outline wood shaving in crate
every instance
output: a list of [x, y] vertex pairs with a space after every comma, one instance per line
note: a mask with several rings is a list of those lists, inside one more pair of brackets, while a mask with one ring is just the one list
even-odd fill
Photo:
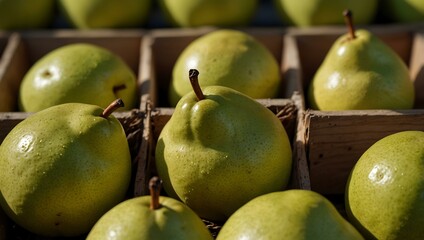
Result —
[[287, 128], [296, 118], [297, 109], [294, 103], [290, 103], [283, 106], [278, 106], [274, 107], [275, 109], [274, 113], [276, 113], [276, 115], [280, 120], [284, 126], [285, 127]]
[[137, 109], [133, 109], [130, 113], [131, 114], [120, 119], [119, 120], [124, 128], [127, 139], [129, 145], [132, 158], [133, 160], [136, 157], [140, 149], [142, 137], [144, 113]]
[[223, 225], [223, 224], [214, 223], [214, 222], [208, 220], [202, 219], [202, 220], [212, 235], [214, 239], [215, 238], [216, 238]]

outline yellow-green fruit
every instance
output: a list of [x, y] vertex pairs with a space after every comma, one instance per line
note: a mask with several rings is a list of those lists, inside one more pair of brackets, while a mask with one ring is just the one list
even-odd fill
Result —
[[56, 105], [66, 103], [75, 102], [91, 104], [101, 106], [106, 106], [115, 99], [122, 98], [126, 105], [123, 109], [130, 109], [136, 107], [137, 99], [136, 77], [132, 71], [128, 66], [119, 56], [108, 50], [95, 45], [82, 43], [78, 43], [63, 46], [52, 51], [37, 61], [29, 70], [22, 81], [20, 88], [20, 110], [28, 112], [35, 112]]
[[236, 26], [241, 26], [249, 24], [257, 8], [258, 0], [230, 0], [232, 1], [224, 0], [181, 0], [177, 1], [173, 0], [161, 0], [159, 1], [161, 9], [172, 24], [179, 27], [196, 27], [209, 25], [225, 27]]
[[217, 240], [229, 240], [233, 239], [254, 240], [259, 239], [266, 240], [276, 239], [299, 240], [362, 240], [363, 238], [359, 232], [347, 221], [343, 218], [330, 201], [319, 194], [312, 191], [295, 189], [266, 194], [258, 197], [250, 201], [235, 212], [225, 223], [217, 236]]
[[53, 16], [55, 11], [55, 0], [39, 0], [35, 1], [31, 0], [0, 0], [0, 29], [9, 30], [26, 29], [45, 28], [49, 26], [53, 20]]
[[368, 239], [384, 239], [388, 240], [403, 239], [423, 239], [424, 233], [424, 131], [405, 131], [389, 135], [376, 142], [362, 155], [354, 167], [348, 180], [345, 198], [348, 217], [354, 226]]
[[158, 209], [150, 209], [151, 196], [144, 196], [131, 199], [121, 203], [112, 209], [100, 218], [88, 235], [87, 240], [107, 239], [122, 240], [158, 240], [162, 239], [165, 240], [169, 239], [178, 240], [212, 240], [212, 236], [200, 218], [190, 209], [180, 201], [167, 197], [159, 197], [159, 203], [160, 205]]
[[284, 23], [301, 27], [308, 27], [322, 25], [339, 25], [344, 23], [344, 19], [342, 13], [345, 9], [349, 9], [353, 12], [357, 24], [368, 24], [372, 23], [377, 12], [378, 0], [273, 0], [275, 6], [278, 10], [281, 17]]
[[0, 187], [1, 191], [0, 204], [7, 214], [18, 224], [30, 231], [43, 236], [76, 236], [87, 233], [101, 216], [110, 209], [124, 199], [129, 184], [131, 172], [131, 158], [129, 148], [123, 128], [119, 121], [112, 115], [106, 118], [101, 116], [103, 109], [94, 105], [75, 103], [70, 103], [52, 107], [36, 113], [19, 123], [6, 137], [0, 147]]
[[236, 210], [254, 197], [285, 188], [288, 183], [291, 171], [292, 155], [290, 142], [282, 123], [270, 110], [253, 99], [228, 87], [218, 86], [210, 86], [203, 89], [205, 99], [199, 101], [193, 92], [186, 95], [179, 101], [171, 118], [162, 130], [157, 142], [155, 159], [158, 173], [163, 182], [164, 188], [169, 195], [182, 200], [202, 218], [221, 221], [226, 219]]
[[151, 4], [151, 0], [122, 0], [118, 1], [114, 0], [58, 0], [61, 12], [73, 26], [79, 29], [111, 28], [130, 28], [139, 27], [146, 22], [150, 12]]
[[415, 90], [407, 67], [401, 58], [388, 46], [373, 34], [366, 30], [356, 30], [354, 39], [348, 34], [339, 37], [328, 52], [323, 62], [317, 71], [309, 87], [308, 97], [311, 108], [322, 110], [351, 110], [374, 109], [408, 109], [413, 107], [415, 96]]
[[180, 98], [192, 90], [191, 86], [188, 80], [188, 73], [190, 69], [196, 69], [202, 73], [199, 77], [199, 82], [202, 87], [216, 85], [229, 87], [241, 92], [253, 98], [270, 98], [275, 97], [278, 93], [281, 78], [278, 64], [275, 58], [268, 49], [250, 35], [241, 31], [224, 29], [214, 31], [203, 36], [197, 39], [187, 46], [178, 58], [174, 66], [172, 74], [172, 81], [170, 87], [170, 101], [172, 106], [175, 106]]
[[386, 13], [386, 17], [390, 20], [394, 21], [396, 23], [416, 23], [424, 21], [424, 1], [420, 0], [386, 0], [381, 2], [381, 10], [383, 14]]

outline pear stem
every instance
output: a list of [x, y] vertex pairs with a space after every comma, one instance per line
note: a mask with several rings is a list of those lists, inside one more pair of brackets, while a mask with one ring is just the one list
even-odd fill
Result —
[[190, 69], [189, 72], [189, 76], [190, 82], [195, 93], [197, 97], [198, 101], [205, 99], [205, 97], [201, 89], [198, 81], [198, 77], [199, 73], [198, 70], [194, 69]]
[[114, 101], [107, 107], [104, 110], [100, 116], [104, 118], [108, 118], [111, 114], [119, 108], [122, 107], [124, 107], [124, 103], [122, 99], [119, 98]]
[[150, 195], [151, 195], [150, 209], [154, 210], [159, 208], [160, 206], [159, 200], [162, 182], [160, 178], [156, 176], [150, 179], [149, 184]]
[[355, 28], [353, 24], [353, 15], [351, 10], [347, 9], [343, 12], [343, 13], [345, 20], [351, 39], [355, 39], [356, 37], [355, 32]]

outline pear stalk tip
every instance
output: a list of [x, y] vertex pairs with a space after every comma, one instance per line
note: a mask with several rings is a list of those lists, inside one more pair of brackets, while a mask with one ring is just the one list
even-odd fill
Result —
[[155, 176], [150, 179], [149, 184], [150, 195], [151, 195], [150, 209], [154, 210], [159, 208], [160, 206], [159, 200], [162, 182], [162, 181], [159, 177]]
[[200, 87], [198, 80], [199, 71], [196, 69], [190, 69], [189, 72], [189, 79], [192, 87], [197, 97], [198, 101], [205, 99], [205, 97]]
[[109, 105], [109, 106], [105, 108], [100, 117], [107, 118], [115, 111], [119, 108], [123, 107], [125, 106], [123, 100], [119, 98], [115, 100]]
[[356, 37], [355, 32], [355, 28], [353, 22], [353, 14], [351, 10], [347, 9], [343, 11], [343, 13], [346, 25], [347, 25], [349, 33], [351, 39], [355, 39]]

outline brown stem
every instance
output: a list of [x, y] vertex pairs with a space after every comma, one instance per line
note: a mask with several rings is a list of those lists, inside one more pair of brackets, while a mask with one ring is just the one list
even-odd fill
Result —
[[100, 116], [104, 118], [108, 118], [114, 111], [121, 107], [124, 107], [124, 103], [122, 99], [119, 98], [114, 101], [107, 107], [104, 110]]
[[205, 99], [205, 97], [201, 89], [198, 81], [198, 77], [199, 73], [198, 70], [194, 69], [190, 69], [189, 72], [189, 76], [190, 82], [195, 93], [197, 97], [198, 101]]
[[160, 178], [156, 176], [150, 179], [149, 184], [150, 195], [151, 195], [150, 209], [154, 210], [159, 208], [160, 206], [159, 200], [162, 182]]
[[356, 38], [354, 25], [353, 24], [353, 15], [351, 10], [347, 9], [343, 12], [343, 14], [345, 19], [346, 25], [347, 25], [351, 40]]

